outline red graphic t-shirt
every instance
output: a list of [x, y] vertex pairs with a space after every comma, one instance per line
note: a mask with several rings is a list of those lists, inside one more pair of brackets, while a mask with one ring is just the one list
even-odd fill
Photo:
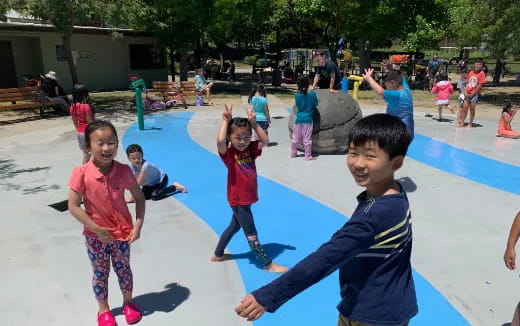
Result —
[[[470, 71], [468, 74], [467, 78], [467, 82], [465, 90], [466, 94], [470, 94], [480, 85], [484, 85], [486, 81], [486, 79], [485, 75], [483, 71], [478, 72], [480, 73], [475, 73], [474, 71]], [[479, 89], [478, 94], [480, 94], [480, 90]]]
[[229, 146], [225, 154], [223, 155], [219, 153], [221, 158], [228, 169], [227, 186], [227, 195], [230, 206], [234, 206], [249, 205], [258, 201], [257, 182], [257, 175], [255, 161], [256, 158], [261, 155], [262, 151], [259, 147], [259, 141], [252, 141], [248, 147], [243, 151], [236, 150], [233, 146]]

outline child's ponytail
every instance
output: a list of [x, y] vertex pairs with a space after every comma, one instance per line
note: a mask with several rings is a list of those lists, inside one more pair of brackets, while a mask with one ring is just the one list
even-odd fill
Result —
[[307, 94], [310, 82], [310, 80], [308, 76], [306, 75], [304, 75], [300, 77], [297, 82], [298, 92], [302, 93], [303, 94]]

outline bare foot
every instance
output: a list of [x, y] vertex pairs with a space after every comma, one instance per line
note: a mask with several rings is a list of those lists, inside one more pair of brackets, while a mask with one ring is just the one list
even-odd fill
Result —
[[472, 128], [472, 123], [468, 123], [468, 125], [466, 125], [466, 128]]
[[277, 263], [272, 262], [272, 263], [263, 269], [269, 272], [280, 273], [284, 273], [288, 271], [288, 268], [284, 266], [276, 264]]
[[308, 161], [315, 160], [318, 158], [314, 157], [311, 156], [310, 158], [306, 158], [305, 161]]
[[210, 261], [214, 262], [218, 262], [223, 261], [230, 260], [232, 259], [232, 255], [228, 254], [223, 254], [223, 255], [219, 257], [214, 255], [210, 258]]
[[186, 187], [176, 182], [175, 181], [172, 185], [178, 190], [182, 192], [183, 193], [187, 193], [188, 191]]
[[297, 155], [295, 155], [291, 154], [290, 157], [291, 158], [296, 158]]

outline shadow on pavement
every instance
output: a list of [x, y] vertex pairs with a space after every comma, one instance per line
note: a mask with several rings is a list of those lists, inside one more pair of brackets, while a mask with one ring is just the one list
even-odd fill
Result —
[[[134, 297], [134, 301], [141, 310], [143, 316], [147, 316], [159, 311], [160, 312], [170, 313], [190, 297], [190, 290], [186, 287], [180, 285], [176, 283], [171, 283], [165, 286], [165, 290], [161, 292], [153, 292], [144, 294]], [[112, 310], [113, 315], [118, 315], [122, 314], [122, 307], [119, 307]]]
[[0, 160], [0, 188], [3, 188], [8, 191], [14, 191], [21, 190], [25, 195], [29, 194], [33, 194], [43, 192], [60, 189], [61, 188], [58, 184], [46, 185], [36, 185], [28, 186], [32, 181], [20, 183], [10, 182], [8, 180], [16, 177], [21, 174], [33, 173], [46, 172], [52, 168], [49, 166], [38, 166], [27, 168], [18, 168], [18, 166], [14, 160], [9, 158]]
[[[277, 243], [268, 243], [266, 244], [262, 244], [262, 247], [268, 256], [273, 260], [281, 254], [286, 250], [296, 250], [296, 247]], [[250, 263], [254, 265], [260, 269], [264, 268], [258, 261], [253, 253], [254, 252], [249, 251], [249, 252], [237, 254], [232, 254], [232, 259], [248, 259]]]
[[417, 186], [413, 180], [409, 177], [402, 177], [396, 180], [401, 184], [405, 191], [409, 193], [413, 192], [417, 190]]

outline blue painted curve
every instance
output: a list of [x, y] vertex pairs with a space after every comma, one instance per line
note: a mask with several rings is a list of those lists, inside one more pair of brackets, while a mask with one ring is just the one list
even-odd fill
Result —
[[[123, 138], [123, 146], [138, 142], [143, 146], [146, 158], [160, 166], [167, 172], [171, 180], [177, 180], [190, 188], [190, 194], [176, 197], [201, 218], [219, 235], [229, 223], [232, 214], [226, 199], [226, 169], [219, 158], [193, 141], [188, 134], [187, 127], [193, 113], [182, 112], [170, 114], [159, 114], [148, 117], [145, 121], [145, 126], [151, 129], [138, 131], [137, 123], [130, 126]], [[260, 240], [270, 255], [279, 263], [292, 266], [327, 240], [345, 221], [346, 217], [316, 201], [293, 190], [263, 177], [259, 177], [259, 191], [260, 201], [252, 206]], [[259, 326], [314, 325], [336, 325], [338, 313], [335, 308], [340, 299], [337, 272], [336, 272], [285, 304], [274, 314], [266, 314], [254, 324]], [[418, 296], [420, 313], [412, 321], [411, 325], [449, 325], [453, 326], [470, 324], [448, 303], [446, 299], [421, 276], [414, 271], [414, 275]], [[235, 256], [246, 290], [250, 292], [274, 279], [276, 275], [262, 271], [256, 263], [242, 234], [236, 234], [228, 248]], [[216, 130], [212, 130], [207, 133], [213, 138]], [[172, 250], [185, 250], [182, 248], [172, 248]], [[208, 251], [208, 258], [213, 253]]]
[[461, 149], [435, 139], [416, 133], [408, 152], [408, 157], [443, 171], [495, 188], [515, 194], [520, 194], [520, 167], [499, 161]]
[[[446, 172], [501, 190], [515, 194], [520, 194], [520, 167], [499, 161], [459, 148], [438, 140], [420, 134], [416, 133], [408, 151], [407, 156], [422, 163]], [[292, 108], [287, 108], [287, 112], [292, 112]]]

